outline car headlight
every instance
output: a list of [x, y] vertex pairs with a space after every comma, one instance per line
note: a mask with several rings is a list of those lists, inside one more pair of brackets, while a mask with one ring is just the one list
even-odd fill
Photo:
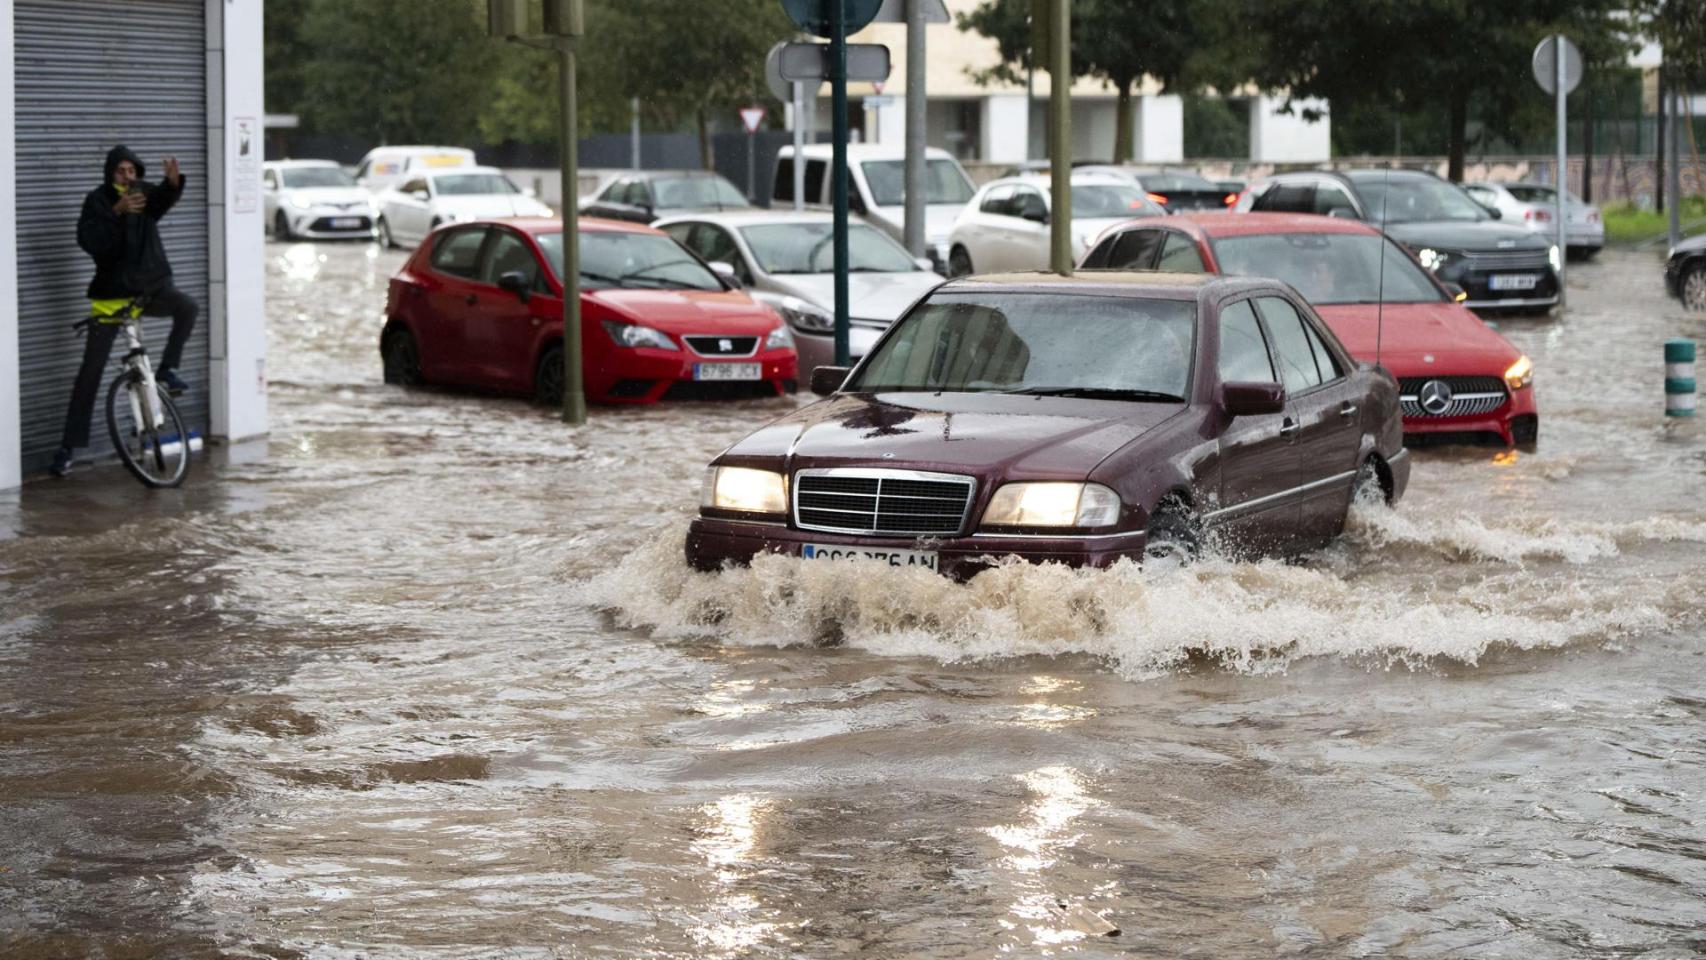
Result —
[[712, 466], [707, 469], [702, 486], [701, 507], [752, 513], [785, 514], [787, 510], [786, 484], [783, 475], [771, 471], [749, 468]]
[[832, 314], [815, 305], [795, 296], [768, 296], [760, 298], [779, 313], [788, 325], [801, 332], [819, 334], [834, 333], [834, 318]]
[[1100, 484], [1068, 482], [1023, 482], [1005, 484], [997, 490], [983, 516], [981, 524], [988, 526], [1079, 527], [1088, 528], [1109, 526], [1118, 521], [1121, 505], [1120, 497], [1114, 491]]
[[680, 350], [674, 341], [661, 331], [641, 325], [606, 320], [602, 322], [607, 333], [618, 346], [633, 348], [647, 347], [668, 350]]
[[1548, 259], [1551, 266], [1555, 272], [1562, 269], [1562, 261], [1558, 245], [1551, 245], [1548, 251]]
[[1530, 359], [1525, 355], [1523, 355], [1505, 371], [1503, 378], [1508, 388], [1513, 392], [1529, 385], [1533, 380], [1533, 365]]
[[786, 324], [780, 324], [771, 331], [764, 342], [764, 350], [787, 348], [794, 348], [795, 342], [791, 332]]
[[1430, 248], [1423, 248], [1417, 252], [1417, 258], [1423, 267], [1431, 272], [1436, 272], [1446, 264], [1450, 258], [1449, 254]]
[[289, 205], [298, 210], [309, 210], [313, 205], [309, 200], [300, 195], [292, 195], [289, 199]]

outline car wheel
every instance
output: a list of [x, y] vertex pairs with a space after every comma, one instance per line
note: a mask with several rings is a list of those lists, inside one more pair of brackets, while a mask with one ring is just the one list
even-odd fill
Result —
[[380, 243], [384, 249], [392, 249], [398, 246], [394, 239], [388, 222], [385, 217], [379, 216], [377, 223]]
[[534, 401], [543, 406], [561, 406], [563, 402], [565, 373], [564, 368], [564, 350], [561, 344], [554, 344], [542, 354], [536, 366], [534, 386]]
[[1158, 506], [1150, 521], [1144, 552], [1144, 563], [1182, 564], [1195, 559], [1200, 552], [1201, 542], [1200, 524], [1188, 507], [1178, 500], [1167, 500]]
[[1695, 312], [1706, 312], [1706, 261], [1697, 261], [1688, 267], [1680, 286], [1682, 302], [1687, 310]]
[[949, 259], [948, 278], [954, 278], [972, 275], [973, 268], [969, 253], [962, 247], [957, 246], [952, 249]]
[[385, 336], [382, 348], [383, 378], [385, 383], [406, 386], [416, 386], [423, 382], [420, 369], [418, 346], [413, 334], [406, 328], [399, 326]]
[[282, 210], [276, 213], [273, 232], [275, 239], [282, 241], [288, 241], [293, 239], [288, 220], [284, 212]]

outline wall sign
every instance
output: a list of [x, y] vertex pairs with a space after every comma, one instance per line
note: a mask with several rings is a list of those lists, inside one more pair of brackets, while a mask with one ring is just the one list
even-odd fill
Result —
[[233, 135], [231, 175], [234, 213], [255, 213], [259, 208], [260, 180], [260, 156], [259, 125], [255, 117], [234, 117], [232, 127]]

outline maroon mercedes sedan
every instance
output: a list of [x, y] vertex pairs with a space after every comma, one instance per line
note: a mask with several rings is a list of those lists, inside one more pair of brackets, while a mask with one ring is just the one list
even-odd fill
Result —
[[1205, 540], [1238, 554], [1296, 551], [1338, 535], [1359, 489], [1395, 502], [1409, 481], [1396, 381], [1383, 368], [1356, 363], [1296, 291], [1280, 281], [1162, 273], [1098, 273], [1089, 275], [1017, 274], [966, 278], [940, 286], [895, 324], [852, 372], [824, 366], [813, 378], [813, 390], [829, 397], [773, 422], [731, 446], [707, 468], [700, 512], [686, 538], [686, 559], [701, 570], [748, 561], [762, 550], [827, 561], [867, 561], [927, 568], [963, 578], [1004, 556], [1100, 567], [1119, 559], [1193, 553]]

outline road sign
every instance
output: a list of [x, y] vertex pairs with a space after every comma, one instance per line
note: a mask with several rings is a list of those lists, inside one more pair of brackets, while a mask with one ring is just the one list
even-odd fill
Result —
[[750, 106], [739, 111], [745, 131], [750, 134], [755, 132], [764, 119], [766, 111], [762, 106]]
[[[780, 71], [781, 54], [784, 48], [788, 46], [788, 41], [781, 41], [773, 46], [766, 57], [765, 66], [765, 75], [767, 87], [777, 100], [790, 104], [794, 97], [793, 87], [795, 82], [784, 78]], [[820, 81], [806, 81], [806, 94], [814, 97], [821, 84]]]
[[1579, 50], [1568, 38], [1560, 36], [1549, 36], [1537, 45], [1531, 57], [1532, 72], [1540, 87], [1548, 94], [1556, 93], [1556, 41], [1561, 41], [1564, 55], [1564, 91], [1567, 95], [1578, 86], [1583, 76], [1583, 64]]
[[[806, 81], [810, 86], [831, 77], [830, 44], [796, 42], [787, 44], [781, 52], [778, 66], [782, 78], [791, 81]], [[851, 81], [886, 81], [891, 71], [890, 52], [883, 44], [846, 44], [847, 62], [847, 79]]]
[[906, 23], [906, 13], [908, 4], [914, 2], [924, 3], [924, 18], [926, 23], [950, 23], [951, 18], [943, 0], [882, 0], [882, 5], [873, 22], [882, 23]]
[[893, 106], [895, 102], [895, 97], [887, 95], [876, 95], [863, 98], [863, 104], [866, 109], [878, 109]]
[[879, 80], [872, 82], [874, 93], [880, 96], [883, 92], [884, 86], [884, 81]]
[[[793, 21], [805, 32], [828, 39], [832, 37], [833, 0], [782, 0], [782, 6]], [[848, 34], [858, 31], [873, 21], [882, 5], [882, 0], [843, 0], [845, 12], [845, 29]]]

